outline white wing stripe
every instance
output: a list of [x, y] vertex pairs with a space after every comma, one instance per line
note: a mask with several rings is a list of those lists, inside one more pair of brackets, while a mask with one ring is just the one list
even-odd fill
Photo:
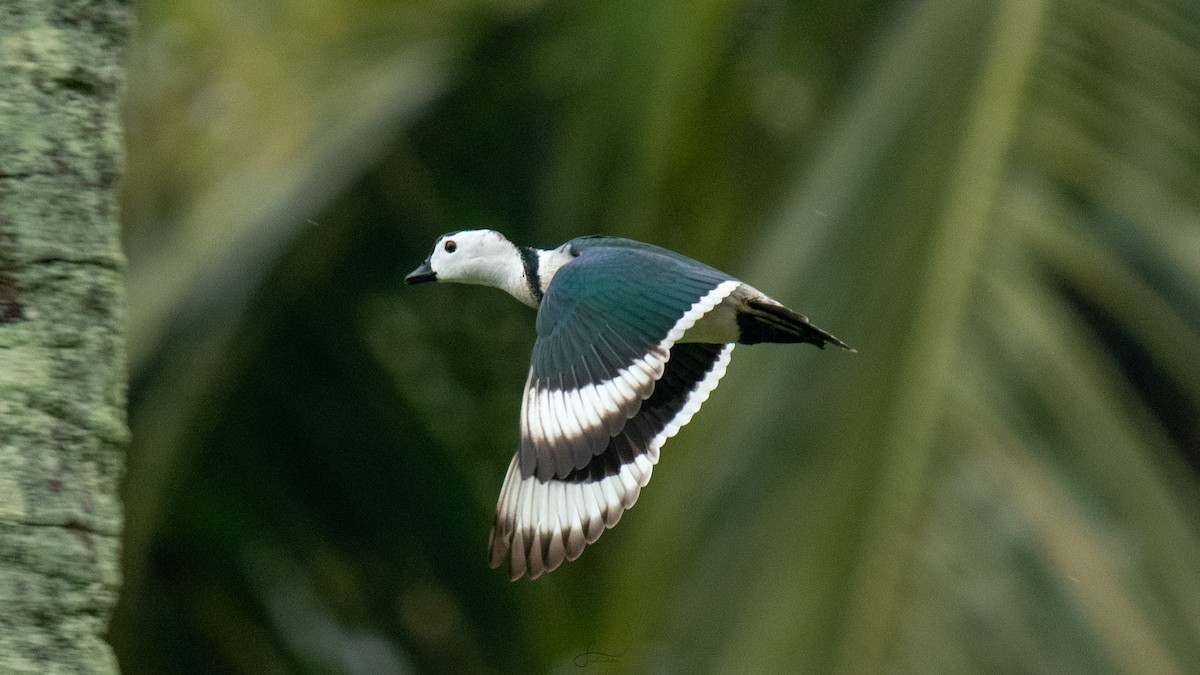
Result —
[[[661, 446], [687, 424], [724, 375], [734, 346], [730, 344], [720, 351], [706, 375], [688, 392], [684, 404], [632, 462], [622, 465], [615, 474], [596, 480], [572, 482], [558, 480], [540, 481], [533, 475], [523, 476], [519, 452], [511, 462], [497, 505], [497, 516], [490, 540], [492, 566], [499, 566], [507, 557], [510, 561], [510, 575], [514, 580], [527, 574], [534, 578], [559, 566], [565, 560], [575, 560], [587, 544], [595, 542], [606, 528], [616, 525], [624, 511], [633, 506], [659, 458]], [[541, 389], [530, 379], [522, 403], [522, 430], [534, 447], [553, 451], [560, 441], [595, 432], [601, 427], [621, 425], [638, 410], [625, 414], [631, 401], [648, 398], [654, 387], [648, 386], [663, 375], [672, 345], [702, 316], [731, 294], [741, 283], [727, 280], [713, 289], [681, 317], [658, 348], [606, 381], [569, 391]]]
[[[523, 400], [522, 433], [529, 445], [541, 454], [546, 450], [559, 451], [574, 440], [597, 435], [602, 427], [614, 436], [626, 420], [636, 414], [641, 402], [651, 395], [654, 383], [662, 376], [669, 358], [670, 349], [697, 320], [720, 303], [740, 285], [739, 281], [729, 280], [720, 284], [700, 299], [679, 319], [663, 341], [649, 353], [615, 374], [612, 378], [567, 392], [530, 379]], [[596, 452], [604, 451], [602, 446]]]
[[564, 441], [568, 438], [565, 426], [569, 421], [565, 407], [562, 401], [561, 390], [549, 390], [544, 392], [543, 402], [545, 411], [552, 417], [548, 422], [555, 436], [555, 442]]
[[622, 501], [620, 492], [618, 490], [620, 486], [620, 478], [619, 474], [611, 479], [602, 479], [599, 483], [599, 488], [604, 499], [605, 509], [605, 522], [610, 528], [616, 521], [616, 517], [620, 512], [622, 508]]
[[688, 395], [685, 404], [655, 437], [650, 445], [654, 450], [656, 463], [658, 450], [664, 444], [666, 440], [676, 435], [682, 427], [689, 423], [692, 418], [709, 396], [725, 373], [735, 344], [730, 342], [721, 352], [707, 374]]
[[[506, 517], [505, 509], [513, 500], [502, 501], [493, 538], [492, 564], [497, 567], [509, 553], [511, 557], [511, 575], [514, 580], [526, 574], [533, 578], [556, 568], [566, 559], [575, 560], [588, 542], [593, 543], [606, 528], [615, 525], [624, 510], [632, 506], [640, 491], [640, 482], [631, 476], [632, 464], [626, 466], [617, 474], [598, 481], [575, 483], [553, 480], [543, 483], [534, 477], [522, 478], [514, 463], [508, 477], [513, 483], [512, 492], [520, 494], [520, 504], [534, 507], [516, 519]], [[548, 543], [549, 556], [542, 554]]]
[[[565, 560], [575, 560], [586, 545], [595, 542], [604, 530], [615, 525], [625, 510], [633, 506], [642, 489], [649, 481], [662, 444], [688, 422], [714, 389], [726, 370], [734, 345], [730, 343], [720, 352], [706, 376], [697, 383], [678, 412], [652, 440], [644, 452], [620, 468], [619, 473], [597, 480], [574, 482], [551, 480], [544, 483], [532, 476], [522, 479], [517, 456], [512, 459], [498, 503], [496, 522], [491, 539], [493, 567], [498, 566], [510, 556], [510, 576], [514, 579], [529, 574], [532, 578], [554, 569]], [[544, 540], [550, 542], [550, 557], [543, 556], [541, 544]]]
[[643, 487], [647, 484], [650, 478], [653, 467], [652, 463], [645, 454], [638, 454], [635, 458], [632, 464], [636, 469], [639, 481], [639, 485]]

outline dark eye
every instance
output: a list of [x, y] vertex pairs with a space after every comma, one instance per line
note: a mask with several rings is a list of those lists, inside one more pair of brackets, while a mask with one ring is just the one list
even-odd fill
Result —
[[453, 240], [447, 240], [444, 244], [444, 249], [447, 253], [451, 253], [455, 252], [457, 248], [457, 243]]

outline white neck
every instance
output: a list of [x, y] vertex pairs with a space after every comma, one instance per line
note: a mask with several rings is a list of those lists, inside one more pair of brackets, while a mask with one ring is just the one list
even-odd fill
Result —
[[536, 308], [538, 303], [530, 290], [526, 277], [525, 265], [518, 249], [514, 246], [512, 255], [506, 257], [502, 268], [498, 270], [495, 286], [508, 293], [523, 303]]
[[538, 250], [538, 271], [540, 287], [543, 292], [548, 288], [553, 278], [561, 268], [576, 257], [563, 247], [549, 250]]
[[[532, 265], [527, 265], [519, 250], [506, 266], [503, 283], [499, 286], [521, 302], [534, 308], [539, 306], [541, 299], [554, 276], [563, 265], [575, 257], [561, 247], [549, 250], [533, 249]], [[527, 275], [531, 270], [536, 277], [532, 283]]]

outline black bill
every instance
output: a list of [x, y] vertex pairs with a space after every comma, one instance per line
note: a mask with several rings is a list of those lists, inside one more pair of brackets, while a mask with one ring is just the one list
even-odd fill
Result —
[[405, 282], [410, 285], [428, 282], [432, 282], [437, 280], [436, 272], [433, 271], [428, 260], [405, 277]]

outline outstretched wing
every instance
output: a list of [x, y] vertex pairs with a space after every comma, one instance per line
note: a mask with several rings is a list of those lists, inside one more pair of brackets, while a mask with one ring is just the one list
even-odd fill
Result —
[[632, 506], [650, 477], [663, 443], [687, 424], [724, 375], [734, 344], [685, 343], [673, 345], [653, 393], [641, 405], [637, 413], [583, 467], [572, 470], [566, 476], [543, 479], [521, 471], [518, 452], [513, 458], [500, 493], [495, 521], [490, 536], [491, 567], [497, 567], [510, 557], [510, 576], [514, 581], [527, 573], [533, 579], [558, 567], [565, 560], [574, 560], [609, 527], [616, 525], [624, 510]]
[[588, 240], [576, 258], [559, 270], [539, 306], [536, 341], [522, 404], [520, 446], [511, 463], [498, 501], [496, 519], [490, 537], [491, 564], [494, 568], [510, 558], [510, 575], [514, 580], [528, 573], [533, 578], [577, 556], [633, 505], [656, 464], [662, 444], [690, 420], [724, 373], [733, 344], [676, 343], [685, 332], [741, 285], [735, 278], [672, 252], [620, 240]]
[[545, 294], [538, 311], [536, 340], [522, 404], [519, 467], [522, 477], [535, 476], [540, 480], [560, 479], [588, 466], [625, 427], [654, 389], [670, 357], [671, 348], [684, 332], [737, 288], [740, 282], [710, 267], [657, 248], [600, 247], [583, 250], [579, 256], [559, 270]]

